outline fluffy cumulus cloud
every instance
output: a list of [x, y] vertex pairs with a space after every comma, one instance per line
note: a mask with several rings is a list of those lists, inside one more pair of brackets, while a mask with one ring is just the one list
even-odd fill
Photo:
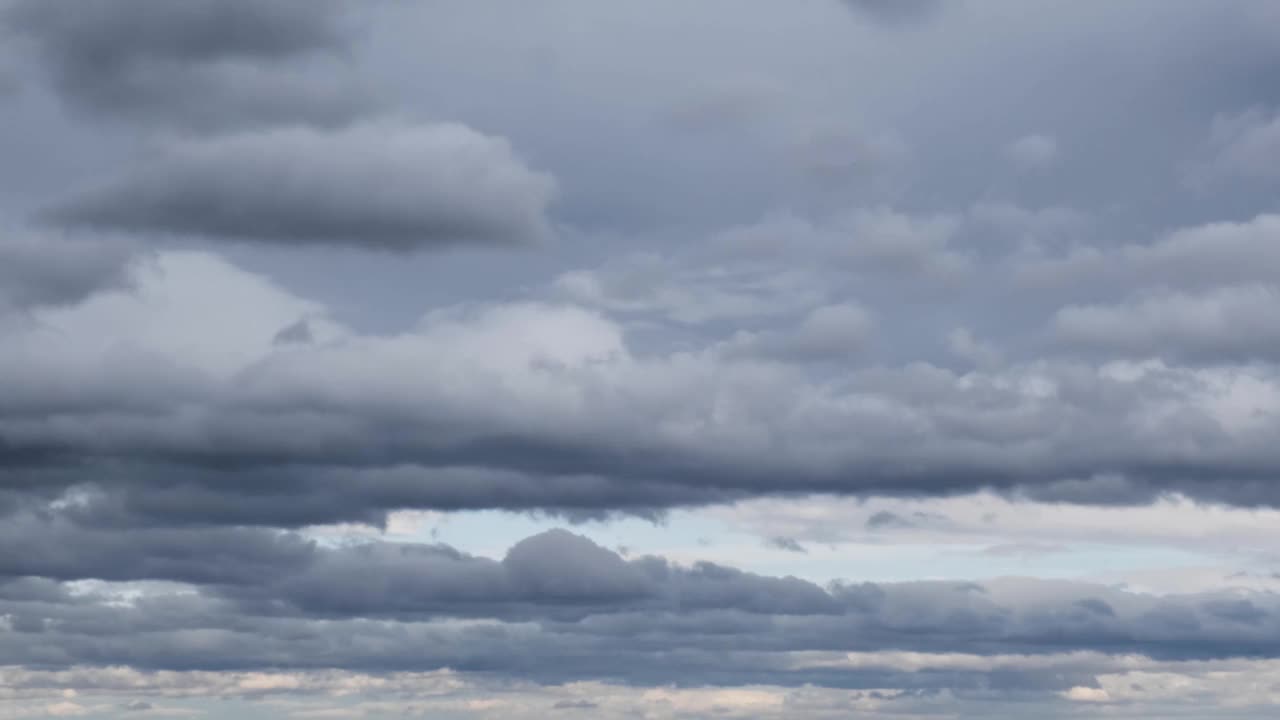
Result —
[[0, 0], [0, 157], [0, 269], [0, 720], [58, 717], [821, 718], [1263, 718], [1280, 700], [1270, 682], [1280, 660], [1280, 448], [1280, 220], [1274, 198], [1278, 95], [1258, 80], [1280, 70], [1273, 11], [1264, 0], [1125, 4], [873, 1], [608, 4], [318, 1]]

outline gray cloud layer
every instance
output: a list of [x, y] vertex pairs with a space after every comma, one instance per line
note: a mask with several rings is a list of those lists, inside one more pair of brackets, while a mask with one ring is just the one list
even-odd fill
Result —
[[[629, 349], [620, 328], [598, 315], [575, 308], [535, 304], [485, 307], [429, 317], [416, 332], [387, 337], [349, 335], [313, 344], [278, 345], [273, 338], [305, 309], [279, 311], [275, 325], [262, 304], [243, 310], [261, 329], [247, 355], [190, 354], [188, 342], [141, 336], [135, 357], [93, 350], [71, 362], [56, 355], [84, 341], [71, 313], [62, 332], [34, 330], [15, 335], [4, 369], [22, 391], [0, 400], [0, 432], [7, 442], [5, 485], [26, 483], [32, 467], [44, 467], [51, 482], [99, 482], [142, 505], [214, 517], [276, 508], [281, 523], [309, 510], [352, 516], [390, 506], [612, 508], [661, 507], [740, 495], [826, 491], [854, 494], [953, 494], [987, 487], [1084, 502], [1139, 502], [1173, 489], [1204, 499], [1247, 505], [1278, 502], [1266, 478], [1277, 463], [1267, 394], [1253, 396], [1259, 412], [1221, 400], [1272, 378], [1266, 369], [1110, 368], [1063, 360], [961, 372], [927, 364], [843, 369], [834, 383], [794, 362], [735, 357], [713, 348], [694, 354], [647, 354]], [[128, 471], [81, 477], [73, 469], [94, 458], [112, 458]], [[171, 292], [146, 286], [140, 292], [160, 298]], [[127, 324], [147, 328], [149, 310]], [[239, 498], [251, 485], [273, 491]], [[318, 478], [348, 478], [327, 489]], [[456, 483], [474, 475], [480, 484]], [[40, 419], [57, 412], [57, 424]]]
[[[1272, 594], [1231, 591], [1153, 595], [1095, 583], [1030, 580], [818, 584], [718, 565], [618, 554], [563, 530], [533, 535], [493, 558], [424, 543], [356, 542], [330, 523], [392, 524], [395, 510], [502, 510], [574, 520], [642, 516], [754, 498], [769, 508], [819, 492], [843, 497], [760, 524], [743, 548], [809, 569], [831, 562], [827, 540], [877, 546], [982, 538], [963, 562], [1052, 574], [1081, 571], [1077, 538], [1114, 537], [1078, 507], [1053, 506], [1074, 528], [1062, 538], [1022, 516], [1015, 538], [999, 536], [1027, 498], [1082, 505], [1147, 503], [1171, 495], [1247, 508], [1280, 507], [1280, 322], [1280, 219], [1275, 206], [1280, 13], [1266, 0], [1098, 3], [708, 0], [374, 3], [339, 0], [0, 0], [0, 158], [0, 216], [47, 219], [60, 233], [17, 230], [0, 235], [0, 681], [38, 669], [357, 670], [371, 675], [450, 668], [506, 685], [609, 679], [634, 685], [793, 685], [786, 717], [848, 717], [862, 708], [815, 709], [803, 699], [823, 687], [913, 693], [938, 713], [960, 695], [1041, 715], [1047, 700], [1080, 703], [1133, 696], [1100, 675], [1173, 664], [1280, 660], [1280, 607]], [[937, 499], [988, 489], [1000, 495], [1000, 519], [973, 514], [950, 536]], [[545, 710], [606, 713], [608, 698], [573, 696]], [[713, 530], [748, 506], [676, 515]], [[1147, 529], [1176, 560], [1211, 549]], [[1260, 547], [1246, 571], [1263, 588], [1274, 557]], [[842, 498], [903, 499], [844, 513]], [[1165, 529], [1160, 506], [1125, 512]], [[1113, 682], [1164, 688], [1177, 683], [1136, 676]], [[1212, 588], [1220, 567], [1186, 585]], [[524, 252], [435, 252], [480, 246]], [[690, 714], [733, 714], [714, 704]]]
[[131, 247], [117, 243], [67, 240], [25, 229], [2, 228], [0, 239], [0, 314], [7, 309], [25, 309], [40, 306], [72, 305], [102, 290], [126, 287], [129, 281], [129, 270], [134, 257]]
[[865, 15], [879, 22], [895, 25], [906, 24], [922, 21], [940, 9], [943, 3], [938, 0], [842, 0], [854, 11]]
[[59, 93], [76, 107], [96, 113], [200, 127], [306, 119], [331, 122], [347, 119], [360, 111], [368, 99], [339, 82], [316, 83], [288, 65], [343, 54], [350, 48], [351, 32], [342, 18], [342, 0], [199, 0], [177, 4], [157, 0], [93, 1], [72, 4], [21, 0], [6, 8], [4, 19], [12, 31], [35, 46]]
[[161, 149], [155, 162], [57, 210], [53, 217], [69, 224], [123, 232], [164, 233], [287, 245], [344, 245], [384, 250], [409, 251], [465, 244], [510, 245], [546, 237], [550, 233], [545, 211], [556, 190], [551, 176], [528, 169], [504, 140], [484, 135], [459, 125], [411, 125], [374, 123], [329, 132], [297, 127], [173, 143]]
[[[221, 669], [320, 668], [423, 670], [448, 667], [559, 681], [606, 678], [637, 683], [716, 684], [768, 677], [770, 683], [866, 687], [889, 681], [908, 687], [967, 687], [985, 682], [1015, 688], [1065, 689], [1094, 683], [1091, 675], [1107, 665], [1083, 665], [1072, 675], [1016, 668], [903, 677], [843, 660], [845, 653], [893, 650], [988, 655], [1050, 655], [1076, 651], [1139, 653], [1159, 659], [1274, 657], [1280, 650], [1280, 608], [1271, 595], [1233, 593], [1156, 597], [1085, 583], [1020, 580], [968, 583], [834, 584], [826, 589], [794, 578], [773, 578], [706, 563], [684, 568], [653, 556], [627, 560], [569, 532], [552, 531], [521, 541], [500, 561], [471, 556], [444, 546], [373, 544], [324, 550], [283, 535], [268, 543], [259, 531], [210, 532], [194, 529], [168, 535], [127, 535], [113, 540], [114, 566], [133, 569], [133, 577], [197, 582], [199, 593], [154, 591], [121, 604], [110, 589], [74, 594], [42, 577], [102, 577], [90, 542], [61, 547], [83, 563], [78, 572], [48, 549], [0, 569], [0, 575], [28, 575], [0, 581], [0, 610], [10, 630], [0, 634], [0, 663], [50, 666], [127, 664], [145, 668]], [[66, 527], [21, 525], [34, 540], [67, 540]], [[244, 549], [261, 562], [250, 574], [225, 572]]]

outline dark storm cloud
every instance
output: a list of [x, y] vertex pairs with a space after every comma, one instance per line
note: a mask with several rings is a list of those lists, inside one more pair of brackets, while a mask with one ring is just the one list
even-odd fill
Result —
[[341, 0], [195, 0], [178, 4], [161, 0], [90, 0], [73, 4], [18, 0], [5, 9], [4, 20], [13, 34], [35, 46], [59, 93], [75, 107], [92, 112], [134, 119], [161, 120], [201, 127], [307, 119], [334, 123], [357, 114], [368, 101], [325, 67], [308, 73], [290, 65], [346, 54], [352, 41]]
[[547, 237], [550, 232], [546, 211], [557, 189], [551, 176], [528, 169], [504, 139], [487, 136], [460, 125], [416, 125], [376, 123], [329, 131], [298, 127], [257, 131], [222, 137], [171, 142], [158, 150], [158, 157], [125, 176], [64, 205], [52, 213], [53, 218], [67, 224], [128, 233], [164, 234], [294, 246], [345, 246], [406, 252], [469, 244], [518, 245]]
[[[1166, 660], [1280, 656], [1280, 605], [1268, 594], [1144, 595], [1092, 584], [1061, 581], [1005, 580], [982, 584], [942, 582], [835, 584], [826, 589], [792, 578], [770, 578], [716, 565], [677, 566], [654, 556], [629, 561], [570, 532], [552, 531], [518, 542], [501, 562], [472, 556], [444, 546], [374, 544], [314, 550], [314, 561], [302, 567], [282, 562], [279, 578], [237, 578], [238, 585], [213, 585], [200, 592], [149, 590], [126, 604], [108, 587], [69, 594], [31, 579], [0, 582], [0, 614], [8, 618], [11, 632], [0, 634], [0, 663], [52, 666], [125, 664], [141, 668], [427, 670], [446, 667], [552, 682], [607, 678], [635, 683], [738, 684], [753, 682], [868, 687], [892, 677], [897, 687], [963, 686], [984, 681], [1012, 688], [1065, 688], [1092, 683], [1092, 674], [1113, 668], [1105, 654], [1135, 653]], [[992, 660], [969, 660], [969, 669], [894, 671], [892, 657], [845, 664], [845, 652], [963, 653]], [[1073, 657], [1067, 676], [1061, 667], [1037, 671], [1037, 657], [1081, 652], [1099, 654]], [[210, 552], [192, 562], [217, 565]], [[69, 553], [93, 554], [81, 544]], [[164, 554], [154, 545], [142, 552]]]

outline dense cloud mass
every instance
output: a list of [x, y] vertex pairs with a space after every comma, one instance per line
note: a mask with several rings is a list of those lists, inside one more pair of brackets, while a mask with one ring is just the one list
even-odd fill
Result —
[[416, 3], [333, 0], [0, 0], [0, 357], [0, 720], [58, 717], [611, 718], [1264, 718], [1280, 701], [1274, 681], [1280, 650], [1280, 219], [1275, 200], [1280, 138], [1280, 12], [1267, 0], [1099, 3], [897, 0]]
[[[334, 514], [311, 522], [351, 519], [364, 510], [388, 509], [385, 492], [409, 507], [593, 508], [663, 507], [739, 494], [827, 491], [861, 494], [950, 494], [988, 488], [1077, 501], [1141, 502], [1168, 490], [1240, 505], [1274, 505], [1278, 499], [1266, 477], [1280, 465], [1272, 440], [1276, 431], [1273, 369], [1258, 365], [1195, 367], [1156, 361], [1095, 365], [1065, 358], [962, 371], [920, 362], [903, 366], [847, 365], [848, 322], [867, 323], [855, 308], [819, 309], [796, 330], [778, 330], [691, 352], [655, 353], [631, 347], [625, 328], [599, 312], [533, 301], [430, 312], [410, 331], [389, 337], [360, 334], [324, 318], [324, 309], [206, 255], [176, 252], [158, 257], [132, 290], [99, 296], [76, 308], [47, 311], [39, 323], [12, 331], [4, 368], [20, 390], [0, 402], [0, 424], [11, 459], [0, 476], [6, 487], [21, 483], [36, 469], [54, 482], [95, 482], [67, 470], [91, 458], [111, 459], [104, 491], [153, 508], [168, 494], [259, 487], [231, 504], [244, 514], [276, 498], [287, 515], [332, 497]], [[1057, 317], [1061, 342], [1119, 342], [1123, 349], [1176, 348], [1159, 333], [1194, 333], [1196, 318], [1176, 315], [1187, 329], [1142, 321], [1144, 335], [1125, 335], [1114, 312], [1066, 308]], [[212, 326], [182, 327], [180, 313], [208, 306], [226, 286], [241, 288]], [[318, 338], [309, 343], [277, 344], [278, 332], [309, 316]], [[172, 503], [212, 518], [227, 512], [211, 496], [200, 502]], [[815, 353], [838, 360], [833, 376], [804, 370]], [[1231, 354], [1233, 346], [1187, 336], [1201, 348]], [[484, 479], [479, 486], [449, 481], [461, 470]], [[541, 490], [532, 501], [510, 490], [523, 483]], [[90, 333], [109, 327], [112, 343], [94, 343]], [[1198, 326], [1224, 333], [1211, 319]]]
[[7, 310], [75, 304], [102, 290], [123, 288], [128, 285], [131, 265], [135, 257], [130, 247], [117, 243], [71, 241], [24, 229], [5, 228], [0, 239], [0, 315]]
[[156, 162], [56, 210], [53, 217], [65, 223], [121, 232], [164, 233], [288, 245], [354, 245], [377, 249], [407, 251], [471, 243], [499, 245], [517, 244], [545, 237], [550, 233], [545, 212], [556, 188], [552, 177], [528, 169], [512, 152], [508, 142], [456, 125], [407, 126], [374, 124], [329, 132], [302, 128], [286, 128], [177, 143], [161, 149]]
[[5, 10], [5, 21], [12, 34], [36, 47], [59, 93], [74, 106], [92, 112], [134, 120], [159, 120], [198, 127], [299, 119], [333, 122], [352, 117], [368, 100], [352, 88], [344, 93], [334, 79], [322, 83], [290, 68], [289, 64], [344, 54], [352, 41], [342, 16], [343, 0], [200, 0], [178, 4], [158, 0], [92, 1], [73, 5], [27, 0], [14, 0]]
[[[262, 670], [287, 657], [296, 668], [421, 671], [450, 668], [518, 673], [556, 682], [589, 679], [646, 683], [723, 684], [740, 675], [779, 683], [874, 687], [878, 671], [850, 661], [845, 654], [891, 651], [1031, 657], [1075, 652], [1132, 653], [1170, 662], [1275, 654], [1280, 638], [1274, 595], [1232, 592], [1156, 597], [1086, 583], [1022, 580], [984, 582], [838, 583], [826, 588], [792, 577], [765, 577], [706, 562], [686, 568], [652, 556], [629, 560], [566, 531], [552, 531], [520, 541], [499, 561], [467, 555], [447, 546], [375, 543], [325, 550], [285, 535], [272, 539], [257, 531], [189, 531], [119, 537], [95, 551], [115, 555], [106, 573], [100, 560], [75, 569], [54, 553], [33, 552], [17, 566], [0, 568], [9, 579], [0, 585], [0, 605], [11, 629], [1, 645], [7, 659], [41, 666], [132, 665], [150, 669]], [[193, 582], [197, 591], [161, 591], [121, 603], [110, 586], [77, 595], [38, 578], [99, 578]], [[1039, 676], [1032, 661], [1002, 682], [1057, 685], [1064, 690], [1089, 680], [1080, 674]], [[23, 521], [14, 525], [31, 543], [57, 546], [73, 539], [65, 527]], [[203, 575], [181, 562], [215, 554], [226, 564], [223, 573], [204, 562]], [[204, 636], [200, 654], [183, 653], [183, 646]], [[76, 547], [90, 547], [94, 538], [82, 537]], [[538, 657], [562, 659], [546, 665]]]

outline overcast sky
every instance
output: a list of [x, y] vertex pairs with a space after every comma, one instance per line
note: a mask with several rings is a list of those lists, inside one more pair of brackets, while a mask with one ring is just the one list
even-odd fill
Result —
[[538, 0], [0, 0], [0, 717], [515, 720], [1180, 718], [1262, 720], [1280, 703], [1280, 3], [1269, 0]]

